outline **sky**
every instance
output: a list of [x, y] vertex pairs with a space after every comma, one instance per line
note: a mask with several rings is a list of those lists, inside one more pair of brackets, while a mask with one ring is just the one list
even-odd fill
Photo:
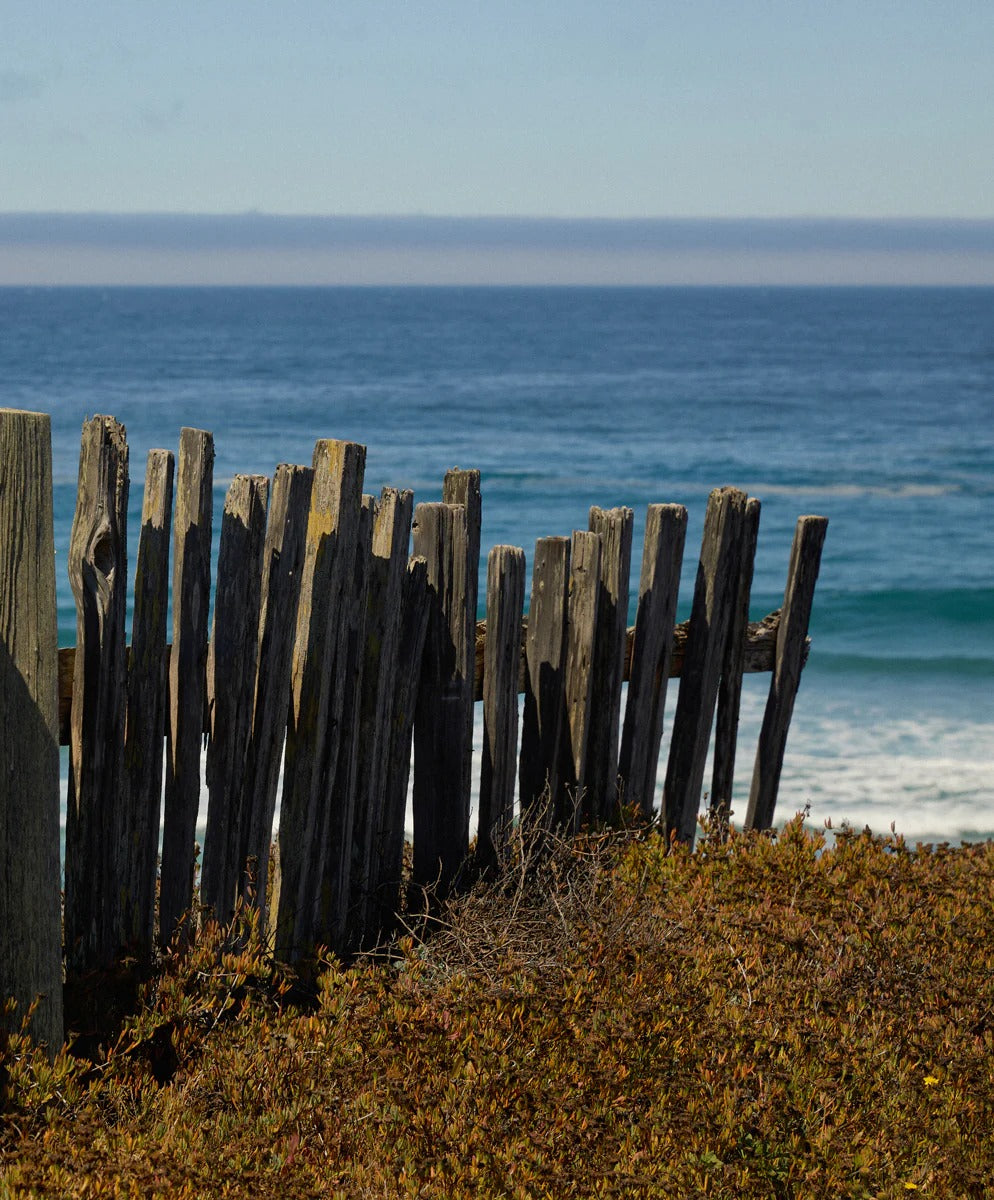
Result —
[[[489, 217], [738, 220], [752, 218], [994, 220], [994, 5], [988, 0], [527, 0], [284, 0], [195, 0], [156, 5], [110, 0], [0, 0], [0, 213]], [[124, 277], [250, 277], [253, 249], [134, 246], [132, 225], [115, 249], [82, 242], [21, 245], [0, 239], [0, 283]], [[728, 275], [835, 281], [837, 275], [994, 283], [994, 254], [938, 252], [925, 245], [885, 254], [878, 265], [840, 248], [724, 252]], [[525, 246], [452, 251], [444, 246], [406, 256], [388, 237], [364, 269], [380, 282], [491, 271], [504, 282], [528, 275], [631, 273], [633, 260], [606, 248], [598, 260]], [[263, 277], [313, 273], [313, 259], [263, 246], [256, 259]], [[655, 274], [721, 273], [720, 246], [698, 260], [655, 254]], [[332, 247], [320, 266], [325, 275], [363, 275], [363, 262]]]

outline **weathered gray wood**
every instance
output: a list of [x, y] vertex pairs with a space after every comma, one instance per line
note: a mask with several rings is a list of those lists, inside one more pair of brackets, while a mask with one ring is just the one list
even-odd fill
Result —
[[436, 887], [441, 895], [450, 888], [467, 855], [471, 788], [464, 764], [472, 749], [469, 734], [471, 727], [467, 711], [473, 708], [472, 692], [475, 634], [472, 642], [467, 611], [468, 531], [464, 504], [418, 504], [413, 523], [414, 553], [427, 561], [430, 611], [414, 732], [414, 825], [413, 882], [420, 887]]
[[258, 660], [261, 581], [270, 480], [265, 476], [236, 474], [228, 490], [222, 518], [212, 632], [208, 654], [207, 687], [210, 734], [205, 765], [209, 801], [202, 862], [200, 904], [221, 923], [231, 920], [245, 865], [239, 858], [244, 844], [244, 826], [248, 815], [243, 806], [246, 759], [251, 731]]
[[[54, 1054], [63, 1042], [62, 952], [59, 843], [59, 763], [57, 725], [57, 631], [50, 416], [43, 414], [0, 409], [0, 764], [0, 992], [0, 1021], [16, 1029], [37, 998], [30, 1032]], [[11, 997], [18, 1005], [9, 1019], [3, 1014], [3, 1003]]]
[[600, 592], [600, 535], [594, 532], [575, 531], [572, 535], [565, 684], [565, 709], [568, 737], [568, 752], [564, 757], [564, 784], [572, 809], [565, 814], [567, 825], [578, 829], [583, 814], [589, 813], [589, 803], [586, 798], [588, 741], [591, 721], [593, 671]]
[[[479, 470], [452, 468], [444, 476], [442, 502], [464, 505], [466, 512], [465, 618], [466, 622], [465, 644], [468, 648], [467, 673], [472, 680], [475, 646], [475, 632], [479, 603], [480, 552], [482, 516], [481, 478]], [[463, 763], [463, 786], [468, 796], [472, 790], [472, 750], [474, 739], [475, 708], [471, 703], [466, 710], [467, 727]]]
[[276, 956], [290, 963], [312, 952], [318, 888], [327, 850], [321, 833], [327, 826], [327, 811], [337, 768], [340, 728], [340, 681], [345, 666], [342, 648], [347, 629], [340, 618], [345, 580], [354, 568], [366, 448], [356, 443], [323, 439], [316, 443], [313, 459], [314, 474], [297, 616], [278, 843], [279, 893], [276, 903]]
[[522, 817], [537, 818], [537, 806], [548, 803], [547, 819], [559, 824], [565, 819], [563, 781], [564, 750], [569, 746], [568, 727], [565, 716], [565, 681], [570, 573], [570, 539], [565, 536], [537, 539], [533, 567], [531, 596], [523, 650], [525, 674], [519, 776], [519, 792]]
[[743, 667], [751, 590], [760, 519], [760, 500], [750, 497], [745, 506], [739, 543], [737, 592], [727, 638], [718, 695], [715, 725], [710, 811], [722, 834], [727, 834], [731, 808], [742, 683]]
[[377, 884], [372, 865], [375, 843], [383, 823], [399, 653], [403, 588], [407, 568], [413, 508], [413, 492], [384, 487], [375, 513], [367, 589], [366, 624], [359, 725], [350, 910], [353, 915], [353, 942], [360, 945], [375, 918], [371, 908], [371, 892]]
[[629, 508], [602, 509], [594, 505], [589, 512], [589, 529], [601, 536], [600, 587], [594, 653], [592, 687], [596, 703], [592, 705], [588, 740], [585, 811], [593, 821], [610, 821], [616, 817], [618, 806], [618, 764], [621, 700], [626, 644], [633, 523], [633, 511]]
[[707, 507], [688, 638], [669, 754], [663, 800], [664, 831], [691, 845], [694, 839], [712, 723], [726, 641], [738, 583], [738, 542], [747, 496], [735, 488], [722, 488], [712, 491]]
[[380, 825], [374, 834], [369, 872], [370, 888], [366, 933], [369, 939], [392, 925], [400, 895], [405, 835], [405, 821], [411, 765], [412, 739], [421, 674], [423, 652], [429, 621], [429, 598], [427, 564], [423, 557], [412, 557], [404, 577], [401, 601], [401, 624], [398, 639], [398, 654], [391, 714], [391, 729], [387, 747], [387, 763]]
[[351, 550], [351, 567], [344, 580], [338, 619], [340, 665], [337, 672], [337, 691], [333, 699], [333, 733], [337, 732], [337, 751], [333, 776], [329, 767], [330, 791], [323, 812], [323, 824], [319, 835], [324, 849], [318, 874], [311, 938], [340, 955], [349, 949], [349, 923], [362, 670], [364, 663], [366, 613], [366, 593], [376, 501], [371, 495], [362, 495], [358, 521]]
[[668, 679], [671, 671], [675, 619], [687, 523], [687, 510], [680, 504], [651, 504], [648, 508], [636, 622], [631, 640], [630, 668], [626, 673], [629, 683], [619, 763], [624, 802], [635, 807], [646, 821], [652, 816]]
[[154, 949], [154, 919], [162, 782], [168, 661], [167, 616], [169, 597], [169, 545], [173, 495], [174, 457], [169, 450], [155, 449], [148, 452], [135, 580], [132, 644], [128, 667], [128, 694], [125, 748], [125, 766], [128, 796], [124, 813], [126, 825], [123, 843], [128, 857], [123, 888], [125, 910], [124, 923], [126, 942], [142, 963], [150, 962]]
[[789, 727], [806, 652], [807, 634], [814, 594], [828, 521], [824, 516], [801, 516], [796, 525], [778, 634], [775, 665], [758, 744], [745, 826], [750, 829], [767, 829], [772, 825]]
[[126, 877], [124, 749], [127, 695], [126, 638], [128, 451], [124, 427], [111, 417], [99, 415], [83, 423], [77, 497], [68, 557], [69, 578], [77, 608], [77, 642], [74, 673], [69, 784], [67, 800], [64, 933], [67, 968], [72, 974], [108, 967], [125, 945], [123, 886]]
[[495, 866], [505, 850], [513, 818], [517, 760], [518, 702], [518, 682], [525, 580], [525, 556], [522, 549], [505, 545], [492, 547], [488, 557], [487, 616], [487, 636], [484, 681], [483, 745], [478, 816], [477, 862], [485, 868]]
[[181, 429], [174, 517], [172, 590], [173, 634], [169, 666], [169, 711], [160, 891], [160, 941], [167, 945], [192, 905], [196, 851], [195, 842], [201, 783], [201, 750], [203, 742], [210, 593], [214, 447], [211, 433], [191, 428]]
[[246, 755], [242, 807], [244, 818], [237, 862], [241, 876], [238, 885], [246, 902], [254, 901], [260, 912], [260, 927], [267, 928], [268, 873], [276, 799], [285, 738], [291, 687], [291, 668], [313, 475], [310, 467], [280, 464], [275, 471], [263, 556], [258, 653], [252, 730]]

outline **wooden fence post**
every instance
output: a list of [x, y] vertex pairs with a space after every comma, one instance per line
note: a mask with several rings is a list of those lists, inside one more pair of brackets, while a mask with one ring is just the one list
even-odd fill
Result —
[[143, 963], [150, 961], [154, 948], [154, 918], [168, 678], [167, 615], [169, 596], [169, 540], [172, 511], [174, 456], [169, 450], [155, 449], [148, 452], [137, 563], [131, 652], [129, 660], [125, 760], [128, 794], [126, 809], [127, 870], [124, 884], [126, 941]]
[[736, 488], [714, 489], [708, 501], [692, 610], [667, 767], [663, 807], [664, 832], [692, 845], [694, 839], [709, 742], [728, 630], [738, 584], [738, 545], [747, 496]]
[[412, 739], [422, 667], [422, 659], [429, 618], [429, 598], [427, 564], [423, 557], [412, 557], [408, 564], [401, 597], [401, 623], [398, 638], [398, 654], [394, 692], [390, 714], [390, 735], [385, 744], [386, 762], [381, 820], [374, 834], [369, 872], [370, 888], [368, 916], [364, 925], [368, 937], [386, 929], [394, 918], [400, 896], [406, 813], [411, 762]]
[[745, 506], [739, 543], [738, 582], [726, 643], [717, 701], [714, 742], [712, 780], [709, 809], [723, 836], [727, 836], [731, 807], [745, 648], [745, 640], [749, 617], [749, 607], [760, 518], [760, 500], [749, 497]]
[[468, 740], [473, 702], [473, 677], [475, 662], [475, 621], [470, 625], [467, 612], [468, 529], [464, 504], [417, 504], [413, 527], [414, 553], [426, 559], [430, 608], [414, 732], [414, 837], [413, 883], [426, 889], [435, 885], [443, 896], [453, 883], [467, 855], [470, 805], [469, 779], [465, 764], [472, 748]]
[[784, 599], [777, 638], [775, 664], [757, 750], [745, 825], [747, 829], [768, 829], [772, 826], [788, 731], [805, 655], [805, 646], [813, 599], [828, 522], [826, 517], [809, 515], [798, 518], [793, 540]]
[[633, 511], [629, 508], [602, 509], [594, 505], [589, 512], [589, 529], [601, 536], [600, 584], [591, 686], [597, 701], [591, 708], [587, 758], [585, 810], [594, 821], [610, 821], [616, 817], [618, 808], [618, 763], [621, 699], [625, 660], [633, 525]]
[[409, 551], [414, 493], [384, 487], [375, 515], [369, 568], [364, 655], [359, 712], [359, 730], [350, 909], [353, 923], [352, 942], [356, 945], [379, 931], [367, 928], [374, 920], [371, 892], [376, 885], [373, 869], [374, 847], [383, 824], [399, 654], [399, 640], [402, 618], [402, 598]]
[[287, 726], [287, 713], [291, 690], [291, 669], [313, 473], [310, 467], [280, 464], [275, 473], [264, 547], [260, 602], [259, 639], [252, 731], [246, 755], [242, 807], [244, 818], [238, 851], [239, 887], [246, 901], [253, 899], [260, 912], [260, 928], [267, 929], [268, 877], [276, 797]]
[[658, 761], [668, 680], [670, 673], [674, 629], [687, 522], [687, 510], [681, 505], [652, 504], [648, 507], [637, 614], [632, 647], [632, 656], [619, 764], [625, 802], [636, 807], [644, 819], [650, 819], [653, 812]]
[[230, 921], [246, 864], [240, 858], [245, 839], [244, 826], [247, 816], [242, 807], [247, 751], [251, 731], [258, 660], [262, 562], [270, 481], [264, 475], [235, 475], [225, 501], [220, 539], [213, 624], [208, 656], [207, 683], [210, 736], [207, 750], [206, 779], [209, 796], [201, 875], [200, 903], [220, 922]]
[[558, 821], [574, 831], [579, 828], [582, 814], [590, 811], [590, 801], [586, 798], [588, 742], [591, 720], [593, 671], [600, 592], [600, 570], [601, 538], [597, 532], [574, 531], [571, 544], [566, 668], [565, 677], [565, 713], [568, 724], [569, 752], [566, 757], [564, 809], [556, 816]]
[[520, 548], [500, 544], [489, 552], [486, 618], [487, 628], [483, 682], [484, 698], [484, 731], [479, 798], [477, 861], [482, 867], [494, 867], [505, 850], [513, 818], [517, 757], [518, 689], [525, 573], [525, 555]]
[[560, 823], [565, 820], [563, 767], [569, 741], [565, 709], [565, 683], [570, 572], [570, 539], [566, 537], [538, 538], [535, 548], [530, 605], [525, 638], [526, 677], [519, 770], [519, 793], [522, 819], [540, 816], [536, 809], [547, 800], [549, 821]]
[[314, 474], [297, 616], [278, 846], [279, 895], [276, 899], [276, 953], [283, 961], [294, 962], [314, 949], [319, 883], [325, 868], [328, 809], [333, 800], [330, 794], [337, 771], [341, 720], [341, 682], [345, 667], [344, 640], [348, 632], [342, 620], [343, 590], [355, 564], [366, 448], [356, 443], [321, 439], [315, 446], [313, 461]]
[[181, 431], [174, 519], [174, 545], [172, 590], [173, 636], [169, 667], [169, 714], [160, 891], [160, 942], [168, 944], [193, 903], [196, 825], [199, 810], [201, 781], [201, 750], [203, 745], [210, 594], [214, 444], [210, 432], [185, 427]]
[[67, 804], [64, 926], [67, 968], [73, 974], [109, 967], [125, 944], [123, 887], [125, 882], [128, 837], [123, 812], [127, 794], [124, 777], [124, 751], [127, 692], [126, 637], [128, 450], [124, 427], [110, 416], [96, 416], [83, 425], [76, 506], [68, 556], [69, 579], [77, 605], [77, 634], [71, 724], [70, 778]]
[[0, 1004], [12, 997], [18, 1006], [11, 1023], [16, 1029], [34, 1001], [39, 1001], [32, 1018], [31, 1033], [53, 1056], [63, 1041], [62, 938], [60, 907], [58, 697], [57, 629], [50, 417], [42, 414], [0, 409], [0, 763], [0, 998]]

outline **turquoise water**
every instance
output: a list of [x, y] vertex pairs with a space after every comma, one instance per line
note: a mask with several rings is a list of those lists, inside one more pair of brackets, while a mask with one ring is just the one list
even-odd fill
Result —
[[[443, 471], [454, 465], [481, 468], [484, 498], [483, 547], [510, 541], [530, 553], [536, 537], [585, 527], [590, 504], [634, 508], [638, 548], [648, 502], [681, 501], [691, 511], [682, 605], [688, 611], [707, 492], [721, 483], [741, 486], [763, 502], [752, 616], [759, 617], [780, 602], [794, 520], [803, 512], [824, 513], [831, 521], [812, 622], [813, 648], [790, 733], [781, 796], [781, 816], [810, 804], [811, 819], [895, 827], [908, 836], [955, 838], [994, 832], [994, 289], [366, 289], [0, 289], [0, 405], [46, 411], [52, 415], [61, 642], [75, 641], [75, 618], [64, 567], [74, 500], [80, 424], [87, 415], [110, 412], [126, 424], [131, 450], [132, 561], [147, 449], [176, 446], [183, 424], [213, 430], [217, 513], [235, 472], [270, 472], [278, 461], [308, 462], [316, 437], [348, 437], [368, 444], [366, 491], [388, 484], [414, 488], [417, 500], [438, 499]], [[743, 807], [767, 678], [746, 680], [736, 795]]]

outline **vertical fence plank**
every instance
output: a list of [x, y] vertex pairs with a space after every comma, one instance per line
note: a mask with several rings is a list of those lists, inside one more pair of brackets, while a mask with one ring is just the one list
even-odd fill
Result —
[[324, 808], [320, 839], [323, 850], [318, 874], [311, 938], [315, 944], [325, 945], [340, 955], [348, 950], [350, 900], [362, 668], [364, 663], [367, 582], [375, 508], [375, 497], [363, 494], [349, 551], [351, 563], [344, 578], [339, 609], [339, 639], [336, 685], [331, 708], [331, 724], [336, 743], [329, 756], [328, 780], [331, 786]]
[[395, 915], [400, 892], [413, 732], [422, 667], [422, 659], [429, 618], [429, 596], [427, 563], [423, 557], [412, 557], [403, 580], [395, 685], [390, 713], [390, 734], [385, 743], [386, 763], [380, 824], [374, 832], [369, 872], [370, 890], [366, 929], [368, 937], [389, 928]]
[[[466, 514], [465, 619], [467, 624], [466, 641], [469, 656], [467, 669], [470, 689], [472, 694], [475, 659], [475, 639], [478, 611], [482, 512], [481, 475], [479, 470], [454, 468], [446, 472], [443, 484], [442, 502], [463, 505]], [[475, 705], [470, 702], [465, 715], [467, 728], [464, 746], [463, 773], [463, 787], [468, 797], [472, 790], [472, 750], [474, 738]]]
[[631, 666], [619, 763], [625, 802], [636, 807], [644, 819], [650, 819], [653, 812], [656, 777], [673, 643], [673, 635], [687, 522], [687, 510], [680, 504], [651, 504], [648, 508]]
[[111, 417], [97, 415], [83, 425], [76, 509], [71, 534], [68, 563], [69, 577], [77, 608], [77, 636], [71, 718], [70, 778], [67, 806], [64, 922], [67, 968], [72, 974], [108, 967], [124, 945], [123, 889], [126, 854], [122, 813], [126, 792], [123, 773], [127, 685], [126, 662], [128, 451], [124, 427]]
[[207, 684], [210, 730], [205, 773], [209, 797], [201, 877], [200, 901], [220, 922], [230, 921], [245, 863], [239, 859], [244, 840], [243, 825], [247, 816], [242, 806], [247, 751], [251, 730], [258, 657], [262, 562], [270, 481], [265, 476], [237, 474], [230, 485], [223, 510], [212, 631], [208, 655]]
[[618, 803], [618, 763], [621, 699], [625, 660], [633, 522], [633, 511], [629, 508], [602, 509], [594, 505], [589, 512], [589, 529], [601, 536], [600, 584], [592, 677], [592, 689], [597, 702], [592, 706], [588, 743], [586, 782], [587, 797], [586, 812], [595, 822], [615, 819]]
[[549, 819], [563, 821], [563, 765], [564, 747], [568, 742], [568, 725], [564, 738], [565, 712], [565, 680], [570, 572], [570, 538], [553, 537], [536, 540], [530, 603], [525, 640], [526, 675], [519, 769], [519, 792], [522, 817], [536, 814], [537, 807], [548, 795]]
[[777, 640], [775, 664], [756, 756], [745, 828], [768, 829], [772, 824], [789, 726], [804, 660], [805, 646], [813, 599], [828, 522], [827, 518], [809, 515], [797, 519]]
[[291, 688], [291, 666], [313, 473], [309, 467], [280, 464], [275, 473], [264, 549], [260, 603], [258, 666], [256, 674], [252, 731], [246, 755], [242, 807], [244, 818], [236, 861], [240, 875], [238, 885], [245, 900], [253, 900], [260, 911], [260, 927], [266, 928], [268, 874], [275, 808]]
[[166, 711], [166, 692], [168, 663], [167, 618], [169, 595], [169, 543], [173, 496], [174, 456], [169, 450], [155, 449], [148, 452], [135, 583], [132, 643], [128, 669], [128, 696], [125, 753], [128, 798], [125, 811], [127, 824], [124, 842], [128, 854], [124, 888], [126, 941], [141, 961], [150, 961], [154, 948], [154, 918]]
[[17, 1027], [33, 1002], [39, 999], [30, 1030], [54, 1054], [63, 1041], [62, 955], [59, 842], [58, 666], [51, 438], [49, 415], [0, 409], [0, 763], [0, 1005], [10, 997], [18, 1003], [12, 1024]]
[[717, 702], [710, 811], [723, 833], [727, 833], [731, 807], [745, 648], [751, 590], [760, 519], [760, 500], [749, 497], [745, 507], [739, 544], [738, 580], [736, 596], [727, 638]]
[[586, 798], [588, 741], [591, 722], [593, 671], [600, 592], [601, 537], [595, 532], [576, 531], [572, 534], [565, 686], [565, 698], [568, 741], [564, 779], [569, 807], [557, 815], [562, 823], [577, 829], [583, 813], [590, 808]]
[[747, 496], [735, 488], [719, 488], [711, 493], [706, 511], [702, 545], [664, 789], [663, 818], [665, 831], [688, 843], [693, 843], [723, 657], [738, 581], [738, 542]]
[[322, 874], [326, 849], [321, 834], [326, 829], [330, 787], [337, 769], [340, 712], [336, 708], [344, 656], [339, 650], [345, 633], [339, 621], [344, 583], [354, 566], [366, 448], [356, 443], [322, 439], [316, 443], [313, 459], [314, 474], [297, 617], [278, 844], [279, 895], [276, 899], [276, 954], [285, 961], [295, 961], [313, 949], [318, 881]]
[[525, 555], [521, 548], [502, 545], [492, 548], [488, 556], [487, 621], [483, 684], [484, 730], [479, 801], [477, 860], [482, 867], [494, 866], [504, 851], [512, 823], [517, 759], [518, 693], [525, 573]]
[[167, 945], [192, 904], [195, 863], [195, 837], [200, 798], [202, 744], [203, 740], [210, 590], [214, 444], [210, 432], [185, 427], [181, 431], [175, 503], [172, 599], [173, 609], [173, 637], [169, 668], [169, 713], [160, 892], [160, 940]]
[[376, 511], [367, 584], [367, 610], [360, 710], [350, 910], [353, 914], [353, 943], [360, 944], [366, 935], [367, 925], [373, 921], [371, 893], [375, 886], [373, 867], [374, 846], [383, 822], [402, 616], [402, 597], [408, 557], [414, 493], [384, 487]]
[[415, 554], [426, 559], [430, 609], [414, 733], [414, 844], [413, 883], [424, 888], [436, 885], [443, 895], [452, 884], [468, 852], [470, 789], [465, 763], [472, 749], [468, 736], [471, 726], [467, 710], [472, 713], [475, 658], [475, 622], [469, 622], [467, 606], [468, 529], [464, 504], [419, 504], [414, 511], [413, 542]]

